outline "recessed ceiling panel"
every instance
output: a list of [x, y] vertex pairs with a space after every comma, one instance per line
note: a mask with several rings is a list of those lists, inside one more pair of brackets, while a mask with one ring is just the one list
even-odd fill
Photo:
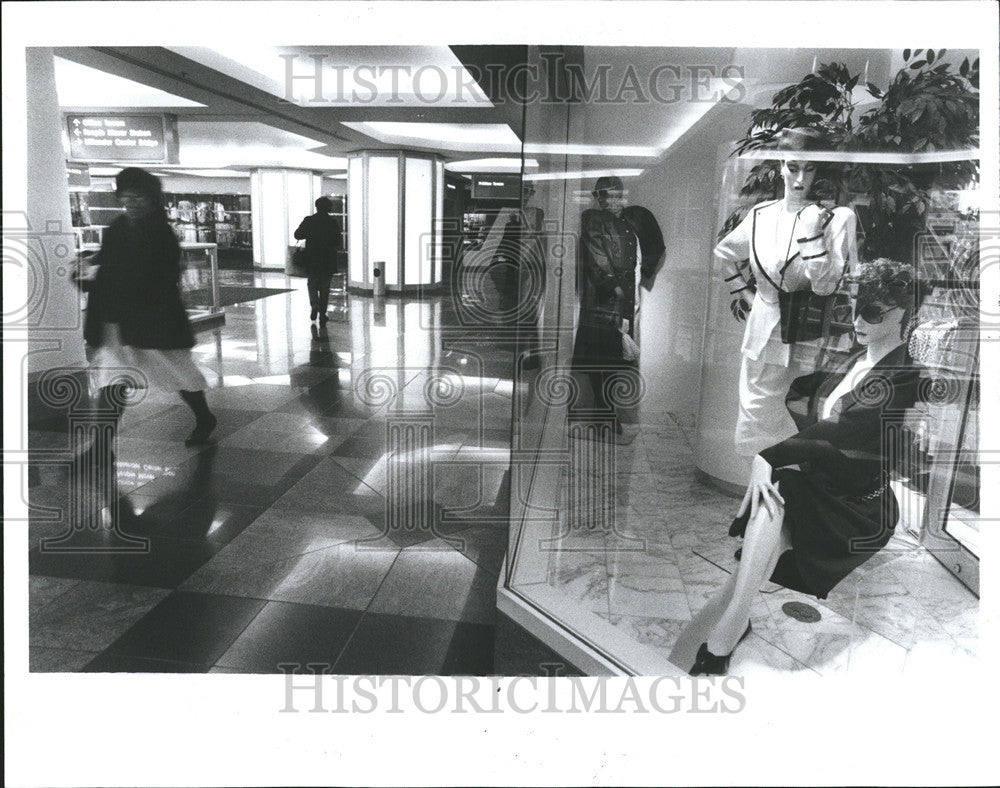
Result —
[[378, 47], [268, 46], [219, 43], [213, 47], [171, 47], [172, 51], [281, 98], [305, 106], [346, 106], [399, 107], [458, 106], [490, 108], [492, 104], [472, 77], [447, 46]]
[[54, 61], [56, 84], [60, 107], [105, 107], [111, 109], [120, 108], [161, 107], [203, 107], [204, 105], [131, 80], [55, 56]]
[[232, 166], [273, 166], [322, 170], [341, 170], [346, 168], [346, 158], [326, 156], [307, 149], [318, 145], [318, 141], [258, 122], [208, 122], [179, 120], [178, 127], [180, 165], [187, 167], [222, 168]]

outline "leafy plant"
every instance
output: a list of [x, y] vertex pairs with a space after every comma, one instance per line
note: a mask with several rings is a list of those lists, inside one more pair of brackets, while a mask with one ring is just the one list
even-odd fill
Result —
[[[940, 61], [946, 50], [903, 50], [905, 64], [884, 90], [868, 82], [867, 92], [880, 103], [857, 118], [853, 92], [861, 78], [841, 63], [824, 64], [798, 82], [775, 93], [770, 106], [752, 111], [748, 132], [735, 146], [734, 155], [772, 146], [783, 129], [809, 127], [822, 130], [835, 150], [870, 152], [926, 152], [974, 148], [979, 144], [979, 61], [963, 60], [956, 73], [952, 64]], [[978, 162], [968, 160], [930, 165], [904, 166], [861, 164], [820, 167], [814, 187], [817, 196], [843, 205], [853, 197], [867, 196], [869, 205], [863, 254], [868, 257], [883, 256], [911, 260], [914, 235], [922, 230], [931, 198], [929, 189], [961, 189], [978, 178]], [[778, 197], [781, 188], [780, 163], [766, 160], [752, 167], [740, 194], [756, 201]], [[739, 209], [726, 223], [728, 227], [743, 212]]]
[[[971, 148], [979, 145], [979, 60], [972, 63], [965, 59], [955, 74], [951, 64], [939, 62], [946, 50], [922, 50], [904, 51], [905, 67], [900, 70], [884, 93], [871, 84], [868, 91], [881, 103], [860, 117], [854, 145], [857, 150], [920, 153]], [[932, 187], [939, 189], [962, 189], [978, 178], [978, 162], [967, 160], [940, 164], [893, 167], [872, 165], [854, 168], [851, 191], [868, 194], [870, 201], [870, 227], [866, 237], [865, 250], [870, 256], [887, 256], [903, 259], [912, 254], [912, 237], [923, 229]]]

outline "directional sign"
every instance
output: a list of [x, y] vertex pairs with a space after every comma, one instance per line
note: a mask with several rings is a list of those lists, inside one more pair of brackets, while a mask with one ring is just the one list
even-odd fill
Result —
[[475, 175], [472, 181], [471, 195], [473, 199], [519, 199], [521, 195], [520, 176], [502, 175]]
[[166, 162], [168, 158], [165, 130], [164, 115], [67, 115], [71, 159], [88, 161]]

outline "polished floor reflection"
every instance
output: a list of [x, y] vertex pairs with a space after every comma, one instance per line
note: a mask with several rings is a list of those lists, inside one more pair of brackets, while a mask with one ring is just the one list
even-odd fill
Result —
[[[678, 641], [679, 635], [735, 568], [738, 542], [725, 534], [739, 502], [696, 479], [692, 447], [694, 420], [674, 413], [646, 411], [637, 438], [614, 444], [615, 490], [611, 528], [593, 528], [594, 511], [575, 512], [568, 498], [575, 483], [570, 470], [553, 480], [551, 494], [561, 501], [555, 514], [527, 520], [513, 583], [518, 593], [545, 606], [546, 611], [589, 639], [631, 672], [643, 674], [682, 674], [691, 665], [702, 637], [687, 643]], [[901, 527], [888, 546], [822, 601], [769, 583], [750, 612], [754, 631], [734, 655], [729, 673], [741, 675], [803, 671], [824, 675], [846, 673], [879, 676], [952, 670], [977, 656], [979, 601]], [[815, 620], [805, 622], [789, 615], [788, 602], [810, 605]], [[569, 437], [566, 447], [570, 451], [576, 438]]]
[[[322, 664], [340, 673], [483, 674], [494, 671], [496, 588], [508, 540], [507, 522], [514, 351], [495, 331], [463, 328], [448, 298], [376, 301], [364, 296], [334, 297], [326, 329], [309, 324], [305, 289], [279, 273], [222, 272], [230, 296], [224, 327], [200, 332], [194, 355], [210, 381], [209, 402], [220, 419], [215, 446], [185, 448], [192, 415], [174, 394], [153, 391], [124, 413], [117, 452], [118, 515], [93, 532], [65, 519], [70, 491], [65, 465], [42, 463], [31, 490], [30, 666], [33, 671], [278, 672], [280, 664]], [[602, 477], [599, 464], [514, 465], [518, 475], [529, 470], [545, 507], [530, 513], [520, 539], [511, 584], [517, 593], [636, 674], [679, 674], [693, 647], [677, 637], [732, 570], [737, 542], [724, 535], [737, 502], [695, 478], [692, 416], [651, 408], [652, 397], [639, 407], [639, 426], [614, 442], [613, 472]], [[761, 593], [752, 613], [754, 631], [734, 657], [731, 672], [890, 673], [952, 669], [977, 653], [978, 600], [901, 529], [888, 548], [821, 602], [772, 586]], [[30, 430], [33, 452], [69, 455], [66, 427]], [[553, 441], [562, 456], [594, 457], [595, 443], [564, 429]], [[525, 417], [514, 434], [523, 448], [544, 422]], [[786, 613], [788, 602], [806, 602], [820, 617], [800, 622]], [[137, 539], [148, 540], [142, 552], [121, 550]], [[68, 535], [53, 551], [41, 547]]]
[[[311, 325], [304, 283], [273, 273], [223, 271], [223, 285], [230, 301], [224, 327], [199, 332], [194, 354], [211, 385], [207, 400], [219, 419], [215, 446], [185, 448], [192, 416], [175, 394], [152, 391], [124, 413], [116, 455], [117, 506], [103, 512], [103, 529], [67, 521], [70, 491], [66, 466], [41, 464], [31, 490], [30, 665], [31, 671], [279, 672], [281, 664], [319, 663], [338, 673], [419, 674], [484, 674], [493, 671], [496, 584], [507, 541], [505, 473], [509, 460], [511, 350], [476, 332], [448, 333], [457, 326], [448, 299], [381, 300], [345, 294], [333, 296], [328, 326]], [[35, 430], [29, 436], [34, 452], [65, 452], [68, 432]], [[149, 547], [138, 552], [121, 549], [141, 538]], [[433, 458], [433, 474], [421, 473], [426, 457]]]

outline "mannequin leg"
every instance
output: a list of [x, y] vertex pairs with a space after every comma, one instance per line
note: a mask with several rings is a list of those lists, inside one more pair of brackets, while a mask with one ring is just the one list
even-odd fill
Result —
[[718, 655], [728, 654], [734, 649], [749, 621], [751, 606], [757, 593], [773, 572], [779, 558], [791, 545], [790, 535], [784, 525], [784, 510], [780, 506], [772, 518], [762, 506], [758, 511], [757, 516], [748, 523], [743, 545], [740, 564], [732, 579], [731, 595], [716, 624], [711, 630], [707, 641], [709, 651]]

